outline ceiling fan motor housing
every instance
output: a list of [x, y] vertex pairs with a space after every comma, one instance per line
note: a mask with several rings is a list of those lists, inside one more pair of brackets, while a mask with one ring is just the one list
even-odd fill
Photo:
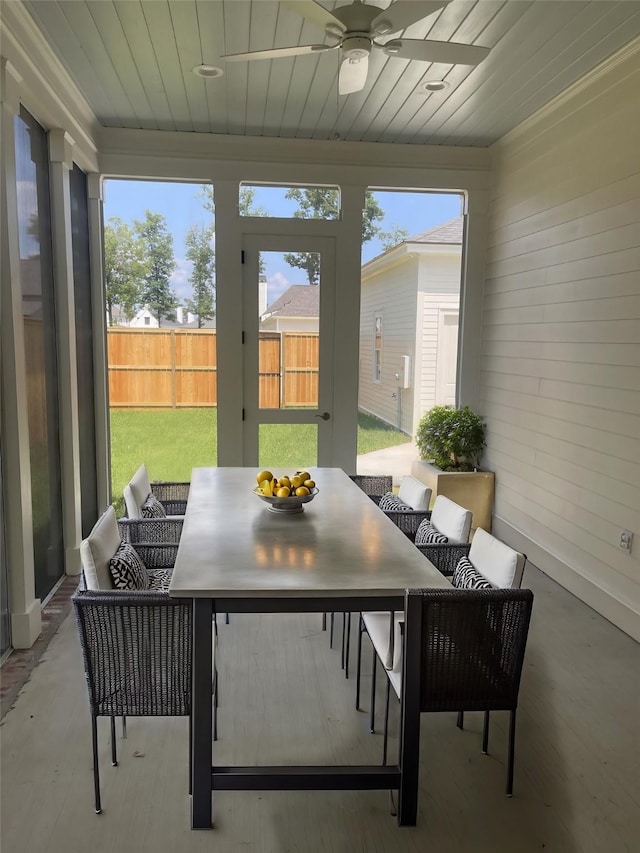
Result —
[[341, 46], [345, 57], [352, 61], [356, 61], [368, 56], [371, 51], [371, 41], [368, 37], [360, 36], [349, 36], [344, 38]]

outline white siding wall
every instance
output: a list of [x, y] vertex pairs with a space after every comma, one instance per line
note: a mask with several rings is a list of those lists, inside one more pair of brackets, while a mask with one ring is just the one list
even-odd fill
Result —
[[442, 342], [438, 340], [440, 312], [444, 310], [456, 312], [459, 308], [459, 299], [461, 268], [461, 252], [458, 248], [454, 253], [424, 255], [420, 257], [419, 276], [419, 295], [417, 308], [420, 321], [421, 334], [417, 337], [418, 357], [416, 380], [413, 435], [421, 416], [438, 402], [436, 396], [436, 381], [439, 357], [443, 359]]
[[[409, 355], [413, 366], [415, 355], [417, 282], [418, 277], [417, 260], [411, 257], [389, 269], [374, 275], [362, 281], [360, 343], [359, 407], [365, 411], [372, 413], [394, 426], [398, 426], [398, 399], [391, 396], [398, 393], [398, 382], [394, 375], [402, 369], [402, 356]], [[382, 382], [373, 382], [374, 319], [378, 315], [383, 316], [382, 355]], [[402, 429], [408, 433], [412, 433], [413, 419], [413, 392], [409, 389], [402, 393]]]
[[[490, 213], [483, 323], [481, 410], [488, 423], [488, 449], [483, 464], [496, 472], [496, 531], [511, 543], [520, 545], [538, 565], [629, 633], [640, 639], [640, 108], [640, 67], [636, 54], [597, 74], [556, 105], [494, 147], [495, 191]], [[617, 546], [623, 528], [635, 532], [634, 553], [627, 554]]]

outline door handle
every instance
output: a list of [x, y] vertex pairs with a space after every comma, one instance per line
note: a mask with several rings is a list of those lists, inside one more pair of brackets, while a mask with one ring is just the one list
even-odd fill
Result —
[[324, 412], [320, 414], [316, 414], [314, 417], [323, 419], [324, 421], [329, 420], [331, 416], [329, 412]]

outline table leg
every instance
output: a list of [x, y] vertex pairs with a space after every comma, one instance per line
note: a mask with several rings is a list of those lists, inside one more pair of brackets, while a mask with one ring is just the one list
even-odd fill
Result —
[[399, 826], [415, 826], [417, 821], [420, 740], [420, 691], [421, 667], [422, 603], [422, 596], [407, 596], [405, 614], [405, 631], [403, 655], [403, 674], [401, 696], [401, 726], [399, 751], [400, 783], [397, 817]]
[[191, 820], [192, 829], [210, 829], [212, 825], [212, 724], [213, 720], [211, 687], [212, 681], [212, 628], [213, 604], [211, 599], [193, 599], [193, 663], [192, 686], [192, 737], [191, 741], [192, 757], [192, 787]]

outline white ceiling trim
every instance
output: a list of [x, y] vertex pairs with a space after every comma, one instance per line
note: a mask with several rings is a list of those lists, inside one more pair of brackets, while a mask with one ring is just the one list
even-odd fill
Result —
[[81, 92], [73, 82], [64, 67], [53, 53], [28, 13], [20, 3], [14, 2], [0, 3], [0, 24], [2, 31], [2, 54], [10, 60], [22, 78], [20, 99], [40, 123], [51, 129], [58, 128], [63, 129], [70, 135], [77, 150], [74, 158], [84, 170], [93, 171], [97, 169], [97, 149], [95, 138], [99, 125], [97, 118]]

